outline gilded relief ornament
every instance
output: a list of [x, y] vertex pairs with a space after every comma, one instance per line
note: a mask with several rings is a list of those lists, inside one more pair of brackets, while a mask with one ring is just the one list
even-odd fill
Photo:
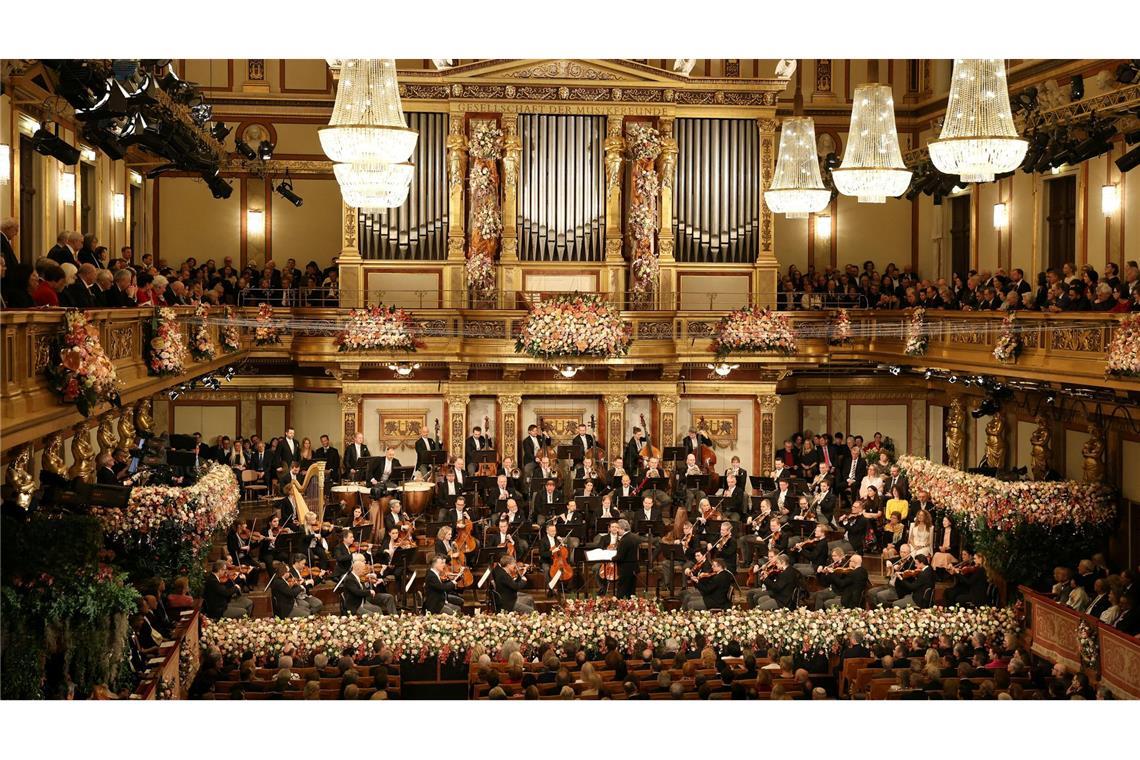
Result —
[[1082, 448], [1083, 464], [1083, 473], [1085, 482], [1098, 483], [1103, 482], [1105, 477], [1105, 450], [1104, 431], [1096, 422], [1089, 424], [1088, 431], [1090, 436]]
[[504, 119], [503, 127], [504, 131], [503, 142], [503, 170], [505, 187], [509, 190], [513, 190], [517, 184], [519, 177], [522, 143], [517, 131], [517, 122], [513, 119]]
[[1031, 435], [1030, 439], [1031, 449], [1031, 468], [1033, 479], [1037, 481], [1045, 480], [1049, 469], [1049, 463], [1051, 456], [1051, 448], [1052, 432], [1046, 418], [1039, 415], [1036, 419], [1037, 427]]
[[135, 407], [135, 419], [134, 421], [136, 429], [139, 434], [153, 434], [153, 401], [148, 397], [138, 401]]
[[73, 464], [68, 473], [72, 479], [79, 479], [87, 483], [94, 483], [96, 474], [95, 467], [95, 452], [90, 440], [90, 421], [86, 421], [76, 425], [73, 429], [74, 433], [71, 445], [71, 450], [73, 458]]
[[446, 145], [448, 160], [448, 170], [449, 184], [450, 188], [461, 187], [467, 172], [467, 159], [468, 141], [463, 129], [463, 120], [459, 117], [452, 117], [449, 134], [446, 140]]
[[31, 473], [32, 444], [28, 443], [15, 449], [7, 469], [6, 484], [13, 489], [17, 505], [26, 510], [30, 505], [32, 496], [35, 490], [35, 483]]
[[[114, 429], [115, 417], [113, 413], [107, 413], [100, 417], [96, 435], [96, 439], [99, 445], [100, 454], [112, 453], [117, 444]], [[131, 446], [128, 442], [127, 447]]]
[[623, 158], [626, 148], [625, 138], [620, 134], [620, 124], [616, 133], [611, 129], [604, 143], [604, 150], [606, 170], [606, 197], [610, 196], [620, 183]]
[[134, 415], [133, 411], [130, 407], [126, 407], [120, 410], [118, 422], [118, 427], [119, 439], [123, 442], [125, 447], [132, 445], [136, 438], [136, 431], [133, 421]]
[[1000, 412], [994, 415], [986, 427], [986, 439], [985, 454], [988, 466], [1000, 471], [1005, 469], [1007, 453], [1006, 434], [1006, 422], [1004, 417]]
[[965, 407], [963, 401], [960, 397], [956, 397], [951, 400], [950, 407], [950, 412], [946, 422], [946, 441], [948, 465], [960, 469], [964, 469], [965, 441]]
[[63, 453], [63, 437], [61, 433], [57, 432], [46, 437], [44, 441], [44, 447], [41, 457], [41, 470], [63, 478], [66, 478], [66, 468]]

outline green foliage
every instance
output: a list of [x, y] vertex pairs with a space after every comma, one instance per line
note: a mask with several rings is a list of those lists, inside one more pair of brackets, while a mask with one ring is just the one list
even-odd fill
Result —
[[1075, 566], [1078, 560], [1089, 556], [1103, 547], [1105, 532], [1081, 531], [1072, 526], [1067, 529], [1051, 529], [1041, 525], [1024, 523], [1010, 530], [998, 530], [979, 520], [977, 524], [960, 526], [971, 536], [975, 549], [984, 555], [990, 567], [1012, 585], [1023, 584], [1032, 586], [1051, 577], [1053, 567], [1057, 565]]

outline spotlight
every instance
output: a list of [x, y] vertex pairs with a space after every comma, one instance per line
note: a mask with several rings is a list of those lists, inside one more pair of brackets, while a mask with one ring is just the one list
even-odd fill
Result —
[[932, 370], [928, 369], [923, 373], [924, 380], [930, 380], [934, 374]]
[[1130, 84], [1137, 80], [1140, 75], [1140, 62], [1136, 61], [1122, 63], [1118, 66], [1116, 72], [1116, 78], [1119, 83], [1124, 84]]
[[267, 161], [271, 159], [274, 151], [275, 146], [267, 140], [263, 140], [259, 145], [257, 151], [257, 157], [263, 161]]
[[1054, 405], [1055, 401], [1055, 396], [1053, 395], [1047, 395], [1045, 398], [1045, 403], [1048, 405]]
[[1126, 173], [1140, 164], [1140, 146], [1137, 146], [1117, 159], [1115, 163], [1121, 173]]
[[193, 106], [189, 109], [192, 118], [198, 126], [204, 126], [210, 119], [212, 115], [212, 105], [202, 103]]
[[276, 192], [290, 202], [296, 207], [300, 207], [303, 203], [303, 199], [293, 191], [293, 184], [287, 173], [285, 179], [280, 182], [276, 188]]
[[75, 109], [75, 117], [81, 121], [88, 121], [126, 116], [131, 109], [127, 94], [120, 83], [113, 79], [109, 81], [107, 91], [102, 98], [89, 108]]
[[168, 399], [172, 401], [176, 400], [181, 394], [181, 391], [177, 389], [171, 389], [167, 391]]
[[889, 373], [893, 376], [899, 376], [901, 373], [901, 367], [893, 365], [889, 367]]
[[211, 133], [218, 142], [224, 142], [225, 138], [232, 130], [222, 122], [216, 122], [211, 129]]
[[1071, 89], [1070, 93], [1071, 97], [1071, 101], [1080, 101], [1084, 96], [1084, 83], [1082, 75], [1074, 75], [1071, 80]]
[[156, 79], [148, 73], [134, 93], [129, 96], [130, 102], [135, 105], [157, 105], [159, 101], [159, 93], [161, 89]]
[[201, 176], [211, 191], [215, 199], [227, 199], [231, 195], [233, 190], [232, 186], [221, 178], [215, 169], [213, 173], [207, 172], [203, 172]]
[[835, 152], [830, 152], [825, 156], [824, 162], [826, 169], [830, 171], [831, 170], [839, 167], [842, 162], [837, 156]]
[[1000, 409], [1000, 405], [993, 397], [986, 397], [979, 405], [977, 409], [971, 411], [971, 416], [975, 419], [980, 419], [981, 417], [993, 415]]
[[238, 138], [235, 142], [235, 147], [238, 153], [244, 158], [248, 160], [256, 160], [258, 157], [258, 153], [243, 140]]
[[958, 378], [956, 375], [952, 375], [948, 378], [948, 382], [951, 384], [955, 384], [958, 382]]
[[[69, 145], [55, 134], [41, 127], [32, 135], [33, 147], [35, 151], [43, 155], [51, 157], [66, 165], [73, 166], [79, 162], [81, 155], [79, 149]], [[58, 124], [55, 129], [58, 130]]]
[[227, 381], [232, 381], [236, 374], [236, 367], [232, 366], [227, 366], [224, 371], [224, 376]]

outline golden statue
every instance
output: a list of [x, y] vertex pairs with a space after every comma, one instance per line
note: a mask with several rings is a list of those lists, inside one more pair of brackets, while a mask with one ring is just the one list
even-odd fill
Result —
[[467, 158], [468, 140], [462, 132], [462, 125], [460, 121], [459, 131], [455, 131], [455, 125], [453, 124], [453, 130], [446, 139], [446, 147], [448, 159], [448, 166], [449, 186], [453, 188], [461, 186], [467, 171]]
[[96, 478], [95, 459], [95, 452], [90, 440], [89, 434], [91, 425], [90, 421], [85, 421], [78, 424], [73, 428], [74, 434], [71, 445], [73, 464], [68, 473], [71, 478], [77, 478], [88, 483], [94, 483]]
[[100, 454], [113, 452], [117, 445], [114, 429], [115, 417], [113, 411], [100, 416], [96, 434], [96, 439], [99, 445]]
[[57, 432], [45, 437], [44, 446], [41, 458], [41, 470], [66, 479], [66, 468], [63, 453], [63, 438], [61, 433]]
[[1105, 451], [1104, 432], [1098, 424], [1094, 422], [1089, 425], [1088, 430], [1090, 437], [1082, 448], [1084, 482], [1098, 483], [1103, 482], [1105, 477], [1105, 466], [1104, 457]]
[[503, 156], [503, 177], [506, 189], [513, 189], [518, 181], [522, 146], [521, 140], [518, 135], [514, 120], [510, 119], [504, 121]]
[[29, 443], [17, 448], [8, 464], [6, 482], [14, 490], [17, 503], [20, 507], [27, 509], [31, 502], [32, 496], [35, 490], [35, 484], [33, 476], [29, 473], [33, 445]]
[[119, 437], [123, 448], [133, 448], [136, 437], [136, 433], [133, 421], [134, 416], [133, 411], [130, 407], [125, 407], [120, 410], [118, 422], [118, 429]]
[[607, 200], [621, 181], [623, 156], [626, 150], [626, 142], [621, 133], [621, 126], [619, 122], [615, 129], [611, 128], [604, 144], [604, 151], [606, 171], [606, 194]]
[[661, 178], [661, 185], [664, 187], [672, 187], [675, 173], [676, 163], [678, 152], [677, 141], [670, 135], [663, 136], [662, 142], [661, 153], [659, 159], [659, 167]]
[[145, 397], [137, 402], [135, 406], [135, 414], [134, 423], [137, 433], [142, 434], [153, 434], [153, 404], [150, 397]]
[[964, 469], [965, 441], [965, 409], [961, 397], [955, 397], [951, 400], [950, 411], [946, 424], [946, 442], [948, 461], [948, 465], [960, 469]]
[[1045, 479], [1049, 469], [1049, 461], [1051, 457], [1051, 443], [1052, 433], [1047, 421], [1042, 415], [1036, 418], [1037, 427], [1031, 435], [1030, 439], [1031, 449], [1031, 470], [1034, 481], [1041, 481]]
[[985, 455], [988, 466], [1000, 471], [1005, 469], [1007, 453], [1006, 434], [1006, 422], [1004, 416], [998, 411], [986, 426], [986, 436]]

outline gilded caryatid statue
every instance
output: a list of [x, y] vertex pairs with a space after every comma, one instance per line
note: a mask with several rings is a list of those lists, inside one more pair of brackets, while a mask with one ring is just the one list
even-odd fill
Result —
[[518, 180], [522, 148], [522, 144], [517, 130], [516, 121], [512, 119], [506, 119], [503, 124], [504, 129], [503, 146], [503, 171], [505, 187], [509, 190], [515, 187]]
[[135, 406], [135, 413], [134, 424], [138, 434], [144, 434], [148, 435], [153, 434], [153, 404], [151, 398], [147, 397], [138, 401]]
[[999, 470], [1004, 470], [1006, 466], [1007, 451], [1006, 436], [1006, 422], [1004, 416], [998, 411], [986, 426], [986, 437], [985, 454], [988, 466]]
[[17, 504], [22, 508], [26, 509], [30, 505], [32, 496], [35, 490], [35, 483], [31, 472], [32, 444], [28, 443], [15, 449], [8, 465], [7, 471], [6, 482], [13, 490]]
[[[116, 418], [114, 412], [108, 412], [100, 417], [98, 427], [96, 433], [96, 437], [99, 447], [100, 454], [113, 452], [117, 445], [117, 440], [115, 436], [115, 424]], [[127, 445], [128, 449], [131, 445], [128, 441]]]
[[118, 428], [119, 438], [124, 448], [132, 447], [136, 438], [136, 433], [134, 423], [134, 410], [130, 407], [123, 407], [120, 411], [118, 422]]
[[445, 144], [447, 152], [449, 186], [453, 188], [461, 186], [467, 173], [467, 162], [468, 140], [464, 132], [462, 118], [453, 118], [451, 124], [450, 131]]
[[66, 467], [63, 452], [63, 439], [62, 434], [57, 432], [45, 437], [43, 451], [41, 457], [41, 467], [43, 471], [62, 478], [66, 478]]
[[663, 187], [672, 187], [676, 168], [676, 163], [678, 152], [677, 142], [670, 129], [668, 133], [663, 134], [661, 149], [661, 153], [658, 159], [658, 166], [661, 177], [661, 183]]
[[1034, 481], [1041, 481], [1045, 479], [1049, 470], [1049, 462], [1052, 454], [1051, 450], [1052, 432], [1046, 418], [1039, 415], [1036, 419], [1037, 427], [1031, 435], [1030, 439], [1031, 451], [1031, 470]]
[[1098, 483], [1103, 482], [1105, 478], [1105, 451], [1104, 432], [1098, 424], [1094, 422], [1088, 426], [1089, 438], [1082, 447], [1083, 465], [1083, 474], [1085, 482]]
[[965, 408], [961, 397], [956, 397], [951, 400], [950, 411], [946, 424], [946, 444], [948, 459], [948, 465], [960, 469], [964, 469], [965, 439]]
[[621, 131], [621, 125], [619, 121], [609, 126], [607, 137], [604, 143], [604, 150], [606, 173], [606, 195], [608, 199], [621, 180], [623, 158], [626, 148], [626, 143]]
[[94, 483], [96, 478], [95, 457], [95, 451], [91, 443], [89, 435], [91, 423], [87, 420], [73, 427], [74, 433], [71, 446], [73, 462], [68, 474], [73, 479], [77, 478], [88, 483]]

